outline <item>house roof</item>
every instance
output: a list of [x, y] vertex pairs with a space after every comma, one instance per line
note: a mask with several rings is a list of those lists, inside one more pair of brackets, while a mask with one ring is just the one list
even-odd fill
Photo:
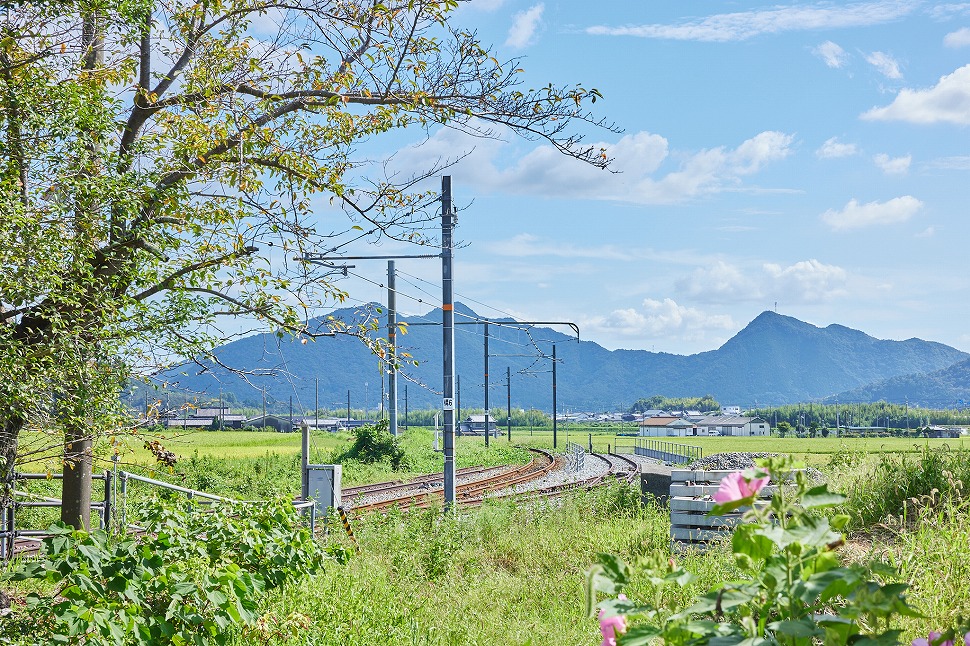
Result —
[[672, 422], [680, 420], [680, 418], [671, 416], [654, 416], [642, 420], [639, 425], [643, 427], [662, 427], [671, 424]]
[[166, 420], [165, 425], [169, 427], [183, 427], [181, 428], [195, 427], [202, 428], [211, 426], [214, 420], [210, 418], [190, 418], [186, 419], [170, 419]]

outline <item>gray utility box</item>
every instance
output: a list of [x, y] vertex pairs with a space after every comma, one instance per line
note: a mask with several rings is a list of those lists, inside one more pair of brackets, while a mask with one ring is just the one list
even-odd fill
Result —
[[308, 498], [315, 501], [315, 513], [318, 518], [325, 516], [331, 507], [335, 509], [341, 505], [341, 479], [342, 469], [341, 465], [315, 465], [311, 464], [306, 466], [307, 472]]

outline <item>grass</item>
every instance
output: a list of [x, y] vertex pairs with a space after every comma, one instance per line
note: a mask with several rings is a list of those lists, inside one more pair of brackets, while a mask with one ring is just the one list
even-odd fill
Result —
[[[669, 526], [665, 510], [652, 505], [641, 508], [630, 491], [618, 486], [572, 497], [560, 504], [541, 508], [506, 502], [490, 504], [476, 512], [450, 518], [435, 510], [406, 514], [373, 515], [354, 523], [363, 553], [344, 565], [331, 565], [326, 572], [280, 598], [272, 611], [280, 618], [299, 612], [310, 617], [310, 626], [296, 638], [282, 643], [459, 645], [590, 644], [597, 642], [597, 622], [583, 615], [583, 574], [599, 552], [614, 552], [630, 558], [651, 553], [666, 555], [669, 550]], [[707, 568], [707, 584], [731, 568], [721, 559], [716, 566]], [[646, 581], [638, 581], [632, 589], [645, 591]]]
[[[600, 551], [627, 557], [669, 555], [669, 513], [651, 504], [640, 508], [636, 491], [614, 487], [574, 496], [555, 506], [497, 502], [455, 517], [445, 517], [438, 510], [370, 516], [351, 521], [363, 552], [343, 564], [331, 563], [324, 573], [272, 596], [263, 633], [238, 638], [237, 643], [301, 644], [542, 645], [590, 645], [598, 642], [596, 621], [583, 616], [582, 576]], [[962, 440], [862, 439], [733, 438], [691, 438], [687, 443], [703, 446], [706, 454], [721, 451], [790, 452], [823, 469], [848, 496], [847, 507], [859, 532], [852, 543], [868, 546], [851, 558], [885, 560], [898, 569], [902, 580], [910, 584], [910, 602], [926, 617], [901, 623], [909, 640], [959, 615], [970, 616], [970, 562], [963, 556], [970, 545], [969, 513], [963, 495], [970, 483], [970, 461]], [[299, 434], [198, 432], [167, 444], [182, 457], [172, 473], [158, 475], [195, 488], [248, 499], [293, 494], [299, 487]], [[401, 477], [440, 469], [441, 455], [432, 451], [429, 429], [412, 429], [403, 438], [412, 467], [407, 473], [394, 473], [384, 464], [345, 463], [344, 480], [348, 484]], [[733, 560], [726, 550], [715, 548], [703, 554], [691, 553], [677, 557], [700, 580], [671, 600], [680, 602], [734, 576]], [[500, 438], [486, 451], [481, 437], [457, 439], [458, 467], [527, 460], [527, 454]], [[328, 462], [346, 450], [353, 438], [348, 434], [314, 434], [312, 461]], [[514, 443], [551, 447], [551, 433], [514, 435]], [[646, 580], [635, 580], [628, 593], [635, 599], [650, 599], [653, 593]], [[333, 525], [327, 541], [350, 547], [340, 525]], [[598, 451], [617, 441], [614, 434], [593, 435]], [[145, 466], [149, 456], [136, 453], [131, 461]], [[589, 441], [573, 430], [568, 439]], [[558, 437], [562, 449], [567, 436]]]

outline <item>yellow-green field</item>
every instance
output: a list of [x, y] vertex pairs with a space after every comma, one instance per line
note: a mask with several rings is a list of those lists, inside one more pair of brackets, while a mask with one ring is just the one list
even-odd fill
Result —
[[[700, 447], [706, 455], [722, 452], [767, 452], [786, 453], [810, 463], [827, 462], [831, 455], [846, 451], [862, 453], [915, 453], [926, 447], [970, 448], [970, 439], [854, 438], [700, 437], [696, 438], [655, 438], [664, 441]], [[188, 456], [197, 451], [199, 455], [227, 458], [258, 457], [267, 453], [294, 454], [300, 452], [300, 433], [288, 433], [230, 431], [226, 432], [201, 431], [163, 439], [163, 444], [180, 456]], [[327, 451], [348, 446], [354, 439], [350, 433], [321, 433], [311, 434], [311, 448], [315, 451]], [[513, 429], [512, 444], [552, 449], [554, 439], [550, 431], [532, 432]], [[594, 451], [602, 452], [620, 445], [632, 445], [637, 438], [631, 437], [592, 433]], [[590, 432], [573, 430], [557, 432], [557, 448], [561, 450], [571, 441], [588, 448]], [[456, 453], [464, 450], [477, 452], [484, 444], [484, 437], [458, 437], [456, 441]], [[136, 446], [132, 461], [144, 462], [150, 459], [148, 452]], [[507, 446], [506, 434], [489, 440], [495, 446]]]
[[[856, 438], [701, 437], [693, 438], [653, 438], [662, 441], [700, 447], [705, 455], [722, 452], [770, 452], [790, 454], [811, 465], [826, 465], [833, 455], [846, 452], [874, 454], [889, 453], [915, 453], [926, 447], [970, 448], [970, 439]], [[195, 431], [190, 433], [157, 436], [161, 443], [180, 458], [197, 455], [229, 459], [262, 457], [268, 454], [294, 455], [300, 452], [300, 433], [233, 431]], [[570, 441], [588, 448], [591, 433], [593, 449], [600, 452], [633, 445], [636, 437], [616, 436], [615, 432], [569, 427], [557, 430], [556, 449], [563, 450]], [[336, 450], [346, 449], [353, 441], [353, 436], [346, 432], [335, 433], [315, 432], [311, 434], [311, 451], [315, 454], [329, 454]], [[548, 430], [513, 429], [512, 445], [553, 449], [553, 433]], [[142, 438], [127, 438], [121, 461], [131, 464], [151, 464], [155, 459], [142, 445]], [[456, 454], [467, 458], [472, 454], [479, 458], [484, 457], [484, 437], [456, 437]], [[59, 460], [59, 446], [49, 446], [46, 460], [35, 454], [23, 468], [29, 471], [41, 471], [51, 467], [47, 462]], [[110, 453], [109, 445], [103, 438], [99, 443], [98, 454], [105, 461]], [[490, 441], [496, 447], [509, 446], [505, 432]], [[421, 438], [431, 438], [428, 429], [421, 429]], [[30, 438], [26, 437], [23, 446], [35, 444]]]

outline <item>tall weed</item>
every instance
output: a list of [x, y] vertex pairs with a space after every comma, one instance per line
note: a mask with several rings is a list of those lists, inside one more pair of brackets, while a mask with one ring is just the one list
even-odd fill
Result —
[[937, 508], [942, 503], [962, 499], [970, 483], [970, 452], [963, 449], [954, 450], [944, 447], [931, 448], [925, 445], [917, 454], [881, 454], [874, 468], [862, 469], [848, 481], [846, 489], [847, 499], [843, 510], [852, 517], [852, 526], [856, 529], [868, 528], [892, 519], [906, 523], [916, 521], [916, 511], [924, 507]]

